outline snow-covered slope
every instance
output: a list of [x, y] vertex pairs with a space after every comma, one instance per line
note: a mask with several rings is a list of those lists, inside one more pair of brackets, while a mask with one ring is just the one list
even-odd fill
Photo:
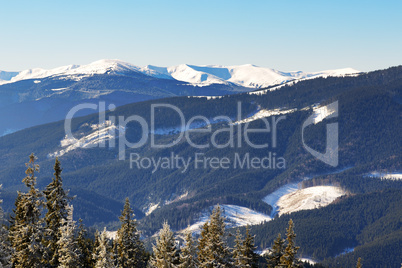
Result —
[[0, 84], [10, 83], [27, 79], [37, 79], [55, 76], [66, 76], [77, 80], [96, 74], [104, 74], [110, 72], [116, 73], [135, 72], [139, 72], [152, 77], [167, 79], [174, 79], [180, 81], [187, 82], [194, 85], [203, 86], [213, 84], [222, 84], [235, 85], [250, 88], [262, 88], [295, 80], [318, 77], [337, 76], [358, 73], [356, 70], [349, 68], [308, 73], [299, 71], [291, 72], [283, 72], [268, 68], [261, 67], [249, 64], [234, 66], [209, 65], [201, 66], [184, 64], [168, 67], [161, 67], [149, 65], [143, 67], [139, 67], [129, 63], [118, 60], [106, 60], [97, 61], [86, 65], [69, 65], [47, 70], [39, 68], [25, 70], [18, 73], [8, 73], [4, 72], [4, 78], [0, 78]]
[[123, 73], [129, 71], [135, 71], [139, 72], [139, 68], [129, 63], [117, 60], [101, 60], [93, 62], [87, 65], [69, 65], [47, 70], [41, 68], [37, 68], [25, 70], [20, 72], [6, 81], [0, 81], [0, 84], [16, 82], [17, 81], [29, 79], [36, 79], [54, 76], [73, 76], [79, 79], [88, 76], [96, 74], [103, 74], [112, 71], [116, 73]]
[[[233, 205], [220, 205], [223, 211], [223, 215], [225, 218], [225, 223], [227, 228], [238, 227], [248, 225], [255, 225], [265, 221], [270, 221], [272, 218], [269, 216], [244, 207]], [[202, 227], [208, 220], [210, 215], [210, 211], [205, 211], [202, 215], [197, 222], [192, 225], [188, 227], [183, 231], [189, 230], [196, 233], [199, 233]]]
[[309, 73], [300, 71], [288, 72], [283, 72], [268, 68], [261, 67], [249, 64], [236, 66], [207, 65], [201, 66], [182, 64], [182, 65], [167, 67], [158, 67], [149, 65], [142, 68], [141, 71], [146, 74], [158, 77], [163, 77], [170, 76], [175, 79], [197, 85], [207, 85], [215, 83], [222, 84], [230, 83], [245, 87], [254, 88], [262, 88], [295, 80], [309, 78], [335, 76], [340, 76], [358, 73], [360, 71], [350, 68], [348, 68]]
[[279, 215], [286, 214], [302, 210], [306, 210], [318, 208], [323, 207], [328, 205], [341, 196], [347, 194], [344, 190], [339, 187], [331, 186], [315, 186], [310, 188], [300, 189], [295, 191], [287, 194], [279, 198], [277, 204], [279, 212]]

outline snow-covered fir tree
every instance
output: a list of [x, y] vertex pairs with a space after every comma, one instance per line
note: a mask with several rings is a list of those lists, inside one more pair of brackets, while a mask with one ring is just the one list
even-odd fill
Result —
[[245, 237], [242, 243], [242, 255], [243, 263], [241, 263], [247, 267], [251, 267], [253, 268], [258, 267], [258, 256], [255, 252], [256, 249], [254, 239], [256, 238], [250, 234], [250, 228], [248, 224], [246, 227], [246, 232]]
[[105, 227], [103, 231], [100, 235], [97, 236], [97, 246], [93, 255], [93, 259], [95, 260], [95, 268], [116, 268], [116, 265], [114, 264], [113, 255], [112, 255], [109, 243], [109, 239], [107, 237], [106, 232], [107, 232]]
[[[4, 215], [3, 210], [1, 204], [2, 204], [2, 200], [0, 198], [0, 268], [10, 268], [11, 266], [11, 258], [12, 250], [8, 237], [8, 231], [4, 225]], [[2, 186], [0, 184], [0, 191]]]
[[282, 240], [281, 234], [278, 234], [278, 236], [274, 242], [268, 255], [267, 259], [268, 267], [271, 268], [277, 267], [280, 263], [280, 260], [282, 256], [284, 253], [285, 244], [285, 240], [283, 238]]
[[233, 251], [233, 258], [235, 267], [242, 268], [246, 267], [244, 264], [243, 256], [242, 237], [240, 231], [240, 229], [237, 229], [236, 233], [235, 244]]
[[39, 166], [35, 163], [36, 157], [32, 153], [29, 158], [29, 162], [26, 164], [27, 168], [26, 172], [27, 176], [23, 180], [23, 181], [29, 190], [28, 193], [24, 193], [18, 192], [18, 196], [16, 202], [15, 215], [12, 220], [12, 224], [9, 235], [11, 240], [14, 251], [11, 259], [13, 267], [19, 268], [23, 268], [27, 267], [34, 268], [44, 267], [43, 258], [45, 251], [45, 249], [42, 243], [43, 239], [43, 227], [41, 217], [41, 208], [43, 204], [40, 191], [36, 188], [36, 180], [35, 173], [39, 171]]
[[73, 220], [73, 207], [69, 206], [67, 209], [68, 213], [68, 217], [67, 220], [63, 220], [62, 225], [60, 228], [61, 234], [61, 238], [57, 241], [58, 251], [58, 268], [75, 268], [81, 266], [80, 261], [80, 254], [78, 246], [74, 236], [75, 231], [76, 227], [75, 223]]
[[180, 263], [179, 268], [195, 268], [199, 267], [198, 260], [196, 254], [196, 248], [195, 243], [193, 239], [191, 231], [187, 231], [185, 239], [185, 246], [181, 249], [180, 258]]
[[117, 259], [118, 267], [121, 268], [137, 267], [139, 268], [147, 266], [144, 259], [145, 251], [142, 241], [140, 239], [140, 234], [137, 229], [137, 223], [134, 217], [133, 211], [130, 206], [129, 200], [130, 199], [126, 198], [124, 208], [120, 217], [121, 226], [117, 233], [116, 247], [117, 249]]
[[300, 265], [299, 261], [296, 257], [297, 252], [299, 248], [299, 247], [295, 246], [295, 239], [296, 235], [294, 231], [294, 224], [292, 219], [289, 220], [289, 225], [287, 229], [286, 237], [287, 244], [283, 254], [280, 259], [281, 265], [281, 267], [291, 268], [300, 267]]
[[57, 244], [61, 237], [61, 227], [63, 222], [67, 222], [68, 213], [66, 209], [68, 205], [68, 198], [67, 194], [64, 190], [61, 175], [62, 169], [59, 161], [56, 157], [54, 168], [54, 176], [51, 183], [47, 186], [43, 192], [46, 199], [46, 204], [47, 212], [45, 216], [46, 230], [46, 236], [45, 243], [48, 250], [49, 251], [46, 258], [46, 262], [52, 267], [57, 267], [59, 258], [60, 257], [58, 252], [59, 248]]
[[167, 222], [164, 222], [163, 227], [160, 231], [156, 243], [153, 247], [153, 255], [150, 260], [150, 266], [157, 268], [173, 268], [177, 267], [178, 263], [179, 263], [176, 245], [175, 244], [175, 240], [172, 232]]
[[[87, 237], [87, 231], [81, 219], [80, 218], [79, 222], [77, 238], [76, 240], [80, 255], [79, 257], [80, 261], [80, 267], [85, 268], [91, 268], [94, 266], [94, 262], [92, 258], [92, 250], [94, 246], [94, 244], [93, 240]], [[95, 241], [97, 240], [96, 238]]]
[[198, 258], [200, 263], [200, 267], [231, 267], [232, 263], [231, 255], [229, 249], [224, 240], [225, 228], [224, 218], [222, 215], [222, 211], [219, 205], [214, 208], [209, 220], [204, 224], [199, 241], [199, 247], [198, 245], [199, 253]]

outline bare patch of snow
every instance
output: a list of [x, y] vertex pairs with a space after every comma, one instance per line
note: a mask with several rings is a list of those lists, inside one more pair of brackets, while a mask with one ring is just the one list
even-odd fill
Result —
[[269, 110], [261, 109], [253, 115], [249, 117], [239, 121], [237, 121], [233, 123], [234, 125], [246, 123], [250, 122], [263, 118], [269, 117], [275, 115], [280, 115], [294, 112], [297, 109], [290, 109], [286, 110], [278, 109]]
[[328, 205], [341, 196], [345, 195], [346, 193], [342, 188], [334, 186], [315, 186], [311, 187], [297, 190], [280, 197], [277, 203], [279, 215], [286, 214], [302, 210], [308, 210], [323, 207]]
[[337, 111], [333, 109], [328, 108], [330, 107], [328, 106], [315, 106], [317, 107], [313, 107], [314, 117], [314, 124], [316, 124], [322, 121], [326, 118], [330, 116], [331, 115]]
[[400, 172], [394, 172], [388, 173], [375, 171], [373, 172], [372, 172], [365, 176], [370, 177], [379, 178], [382, 180], [402, 180], [402, 173]]
[[121, 126], [117, 126], [110, 121], [108, 120], [101, 124], [91, 125], [92, 132], [84, 136], [79, 139], [72, 137], [65, 136], [65, 138], [60, 141], [60, 146], [64, 148], [60, 150], [53, 153], [48, 154], [48, 158], [58, 157], [63, 155], [78, 148], [93, 148], [116, 138], [116, 130], [118, 133], [118, 135], [124, 135], [125, 129]]
[[[220, 205], [223, 211], [223, 215], [225, 218], [225, 223], [227, 228], [238, 227], [248, 225], [254, 225], [259, 224], [263, 222], [273, 220], [270, 216], [250, 209], [245, 207], [234, 205]], [[181, 232], [192, 231], [190, 232], [200, 233], [202, 227], [208, 220], [210, 215], [210, 211], [204, 211], [198, 221], [194, 224], [186, 228]]]
[[159, 207], [159, 203], [156, 204], [150, 203], [147, 210], [146, 209], [145, 215], [147, 216], [149, 215]]

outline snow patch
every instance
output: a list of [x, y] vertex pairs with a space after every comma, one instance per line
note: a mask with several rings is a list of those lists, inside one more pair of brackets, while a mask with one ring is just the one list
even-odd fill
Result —
[[315, 261], [310, 258], [299, 258], [300, 261], [305, 262], [306, 262], [313, 265], [316, 264], [316, 261]]
[[74, 137], [68, 137], [66, 134], [65, 138], [60, 141], [60, 146], [64, 149], [48, 154], [48, 158], [52, 158], [61, 156], [65, 154], [78, 148], [93, 148], [105, 143], [116, 138], [116, 130], [118, 133], [118, 135], [124, 135], [125, 131], [124, 127], [115, 125], [110, 121], [108, 120], [103, 123], [91, 125], [92, 132], [78, 139]]
[[316, 106], [314, 107], [313, 108], [313, 112], [314, 124], [316, 124], [322, 121], [326, 118], [335, 113], [337, 111], [328, 107], [330, 106]]
[[156, 204], [150, 203], [147, 210], [146, 209], [145, 215], [147, 216], [149, 215], [159, 207], [159, 203]]
[[239, 121], [234, 122], [233, 124], [235, 125], [240, 124], [247, 123], [263, 118], [269, 117], [275, 115], [280, 115], [284, 114], [291, 113], [297, 110], [298, 109], [293, 109], [285, 110], [277, 109], [269, 110], [261, 109], [253, 115], [249, 117]]
[[263, 201], [270, 205], [272, 207], [272, 211], [270, 216], [273, 217], [277, 214], [279, 207], [278, 203], [279, 199], [287, 194], [297, 191], [299, 188], [299, 182], [294, 182], [296, 183], [290, 183], [282, 186], [273, 192], [268, 195], [264, 198], [263, 197]]
[[284, 195], [280, 197], [277, 203], [279, 215], [286, 214], [302, 210], [308, 210], [323, 207], [328, 205], [341, 196], [345, 195], [347, 193], [339, 187], [333, 186], [315, 186], [310, 188], [300, 189], [295, 191]]
[[368, 177], [379, 178], [382, 180], [402, 180], [402, 173], [400, 172], [390, 172], [392, 173], [385, 172], [381, 172], [375, 171], [365, 175]]
[[[234, 205], [221, 205], [223, 213], [222, 214], [225, 218], [225, 223], [227, 228], [238, 227], [248, 225], [254, 225], [259, 224], [263, 222], [273, 220], [270, 216], [250, 209], [245, 207]], [[201, 216], [197, 222], [183, 230], [182, 232], [191, 231], [191, 232], [200, 233], [202, 226], [209, 220], [210, 210], [203, 212]]]

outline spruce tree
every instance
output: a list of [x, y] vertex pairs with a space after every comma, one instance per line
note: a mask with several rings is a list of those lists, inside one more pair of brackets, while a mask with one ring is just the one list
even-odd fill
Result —
[[44, 193], [46, 200], [46, 204], [47, 212], [45, 216], [46, 230], [46, 245], [49, 251], [48, 254], [47, 261], [53, 268], [58, 266], [59, 255], [58, 251], [59, 247], [57, 244], [61, 237], [61, 229], [63, 222], [67, 222], [68, 213], [66, 209], [68, 205], [68, 198], [67, 194], [64, 190], [61, 175], [62, 169], [59, 161], [56, 157], [54, 168], [54, 176], [51, 183], [45, 188]]
[[224, 241], [225, 227], [224, 218], [222, 215], [221, 207], [219, 205], [214, 208], [209, 220], [204, 224], [199, 241], [199, 257], [200, 267], [232, 267], [232, 260], [230, 252], [228, 247]]
[[246, 267], [244, 264], [243, 256], [242, 237], [240, 231], [240, 229], [237, 229], [236, 233], [235, 244], [234, 248], [233, 253], [234, 266], [237, 267], [242, 268]]
[[163, 227], [160, 231], [156, 243], [153, 247], [153, 255], [150, 260], [150, 266], [157, 268], [172, 268], [177, 267], [178, 261], [177, 249], [175, 243], [173, 233], [170, 229], [170, 227], [167, 222], [164, 222]]
[[[0, 200], [0, 268], [10, 268], [11, 266], [11, 258], [12, 250], [8, 237], [8, 231], [4, 225], [4, 215], [3, 210], [1, 204], [2, 204], [2, 200]], [[0, 188], [1, 190], [1, 186], [0, 184]]]
[[97, 246], [94, 253], [93, 258], [95, 261], [95, 268], [116, 268], [111, 251], [108, 238], [107, 239], [106, 232], [106, 228], [104, 228], [103, 232], [99, 235], [97, 237]]
[[121, 223], [121, 227], [117, 232], [117, 239], [116, 243], [117, 249], [117, 259], [118, 267], [121, 268], [138, 267], [138, 268], [147, 266], [146, 265], [144, 260], [145, 256], [145, 250], [142, 242], [140, 239], [140, 235], [137, 229], [137, 223], [134, 217], [133, 211], [130, 206], [129, 200], [130, 199], [126, 198], [124, 208], [122, 214], [119, 218]]
[[287, 245], [284, 251], [284, 253], [280, 259], [281, 265], [284, 267], [289, 268], [300, 267], [299, 262], [297, 258], [296, 257], [297, 252], [299, 248], [295, 246], [295, 239], [296, 235], [294, 232], [294, 224], [291, 218], [289, 221], [289, 227], [288, 225], [286, 236]]
[[36, 157], [32, 153], [27, 164], [26, 176], [23, 181], [29, 190], [28, 193], [24, 193], [18, 192], [16, 203], [15, 215], [12, 220], [12, 225], [10, 229], [10, 237], [14, 251], [11, 259], [13, 267], [20, 268], [30, 267], [35, 268], [44, 267], [43, 258], [45, 251], [42, 243], [43, 235], [43, 227], [41, 219], [41, 208], [43, 205], [40, 192], [36, 187], [36, 180], [35, 173], [39, 171], [39, 165], [35, 164]]
[[73, 220], [73, 209], [71, 205], [68, 209], [68, 217], [67, 221], [63, 220], [62, 225], [60, 229], [61, 233], [61, 238], [57, 241], [57, 245], [59, 249], [58, 253], [59, 257], [58, 262], [59, 263], [58, 268], [71, 268], [82, 267], [80, 261], [80, 254], [78, 246], [74, 236], [75, 230], [76, 228], [75, 223]]
[[246, 267], [250, 267], [255, 268], [253, 267], [258, 267], [258, 256], [255, 252], [256, 247], [255, 246], [254, 238], [255, 237], [250, 234], [250, 228], [248, 224], [246, 227], [246, 232], [245, 237], [242, 243], [242, 247], [243, 263]]
[[87, 231], [85, 228], [84, 224], [82, 223], [82, 219], [80, 219], [79, 222], [77, 238], [77, 244], [79, 251], [80, 255], [79, 257], [80, 267], [85, 268], [91, 268], [94, 266], [94, 262], [92, 258], [92, 251], [94, 247], [94, 242], [90, 239], [87, 236]]
[[198, 242], [198, 260], [201, 268], [202, 267], [208, 267], [208, 264], [210, 249], [207, 245], [209, 244], [209, 221], [207, 221], [202, 227], [202, 228]]
[[267, 258], [268, 268], [273, 268], [279, 266], [281, 258], [283, 255], [284, 254], [285, 240], [281, 238], [281, 234], [279, 232], [278, 236], [274, 242], [274, 244], [273, 244], [270, 252]]
[[180, 263], [179, 268], [195, 268], [199, 267], [197, 258], [196, 253], [196, 249], [192, 235], [191, 231], [186, 232], [185, 242], [185, 246], [181, 249], [180, 258]]

